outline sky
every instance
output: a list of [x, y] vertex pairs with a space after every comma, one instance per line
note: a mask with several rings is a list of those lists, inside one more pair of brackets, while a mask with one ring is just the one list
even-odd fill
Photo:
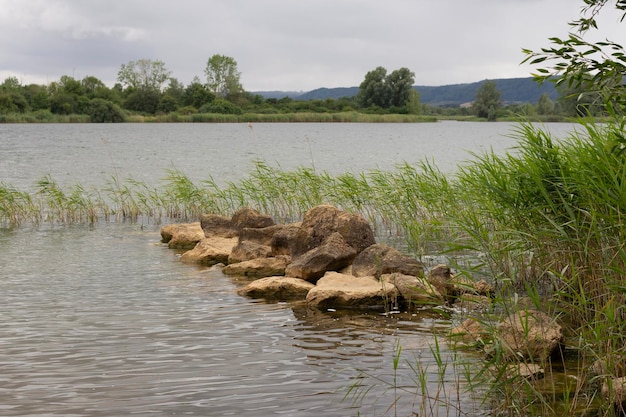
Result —
[[[583, 0], [161, 0], [0, 0], [0, 81], [13, 75], [23, 84], [48, 84], [66, 74], [78, 79], [93, 75], [112, 87], [121, 65], [141, 59], [162, 60], [174, 77], [187, 86], [195, 76], [206, 81], [204, 70], [211, 55], [219, 54], [234, 58], [241, 74], [241, 83], [246, 91], [309, 91], [314, 89], [358, 86], [369, 71], [381, 66], [390, 71], [404, 67], [415, 73], [415, 84], [433, 86], [474, 82], [486, 79], [529, 77], [533, 67], [519, 64], [524, 58], [522, 48], [537, 50], [549, 46], [549, 36], [565, 37], [569, 30], [567, 23], [579, 16]], [[619, 43], [626, 33], [626, 23], [618, 24], [619, 15], [608, 5], [599, 24], [603, 35]]]

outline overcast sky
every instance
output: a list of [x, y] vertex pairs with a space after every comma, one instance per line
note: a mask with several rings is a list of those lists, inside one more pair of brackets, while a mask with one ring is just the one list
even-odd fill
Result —
[[[567, 22], [578, 16], [583, 0], [173, 0], [0, 0], [0, 80], [14, 75], [24, 84], [46, 84], [67, 75], [80, 79], [91, 74], [112, 87], [121, 65], [142, 58], [163, 61], [174, 77], [186, 85], [196, 76], [205, 81], [204, 69], [209, 56], [217, 54], [233, 57], [237, 61], [243, 87], [248, 91], [277, 90], [306, 91], [321, 87], [342, 87], [359, 86], [367, 72], [381, 65], [389, 71], [404, 67], [414, 71], [417, 85], [440, 85], [472, 82], [487, 79], [530, 76], [531, 67], [519, 66], [523, 56], [521, 48], [537, 50], [548, 45], [548, 37], [568, 34]], [[624, 41], [608, 34], [624, 35], [626, 24], [617, 26], [617, 15], [608, 6], [601, 27], [613, 41]]]

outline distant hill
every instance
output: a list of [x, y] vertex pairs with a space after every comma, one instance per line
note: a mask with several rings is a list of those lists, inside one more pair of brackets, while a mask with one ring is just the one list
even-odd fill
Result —
[[[526, 78], [495, 79], [496, 85], [501, 92], [501, 99], [505, 104], [516, 103], [536, 103], [541, 95], [546, 92], [553, 101], [559, 97], [553, 83], [537, 84], [532, 77]], [[433, 106], [457, 106], [474, 100], [478, 89], [486, 80], [472, 83], [446, 85], [440, 86], [413, 86], [419, 92], [421, 102]], [[359, 92], [359, 87], [342, 87], [340, 88], [320, 88], [304, 93], [271, 91], [273, 92], [255, 92], [266, 98], [277, 98], [290, 97], [296, 100], [323, 100], [328, 98], [337, 99], [344, 97], [354, 97]]]

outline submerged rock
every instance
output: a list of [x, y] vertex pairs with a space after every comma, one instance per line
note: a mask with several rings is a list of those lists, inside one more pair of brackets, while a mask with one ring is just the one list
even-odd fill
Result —
[[517, 360], [522, 359], [529, 360], [533, 362], [540, 362], [545, 360], [560, 347], [563, 340], [563, 335], [561, 326], [557, 324], [553, 318], [537, 310], [521, 310], [510, 315], [503, 320], [496, 328], [497, 333], [496, 335], [502, 347], [502, 354], [506, 357]]

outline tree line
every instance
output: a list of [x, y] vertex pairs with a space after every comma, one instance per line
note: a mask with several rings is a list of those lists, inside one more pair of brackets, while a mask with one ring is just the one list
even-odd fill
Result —
[[245, 91], [241, 83], [241, 76], [234, 58], [222, 55], [213, 55], [208, 60], [204, 70], [205, 80], [195, 77], [187, 86], [175, 78], [164, 62], [157, 60], [141, 59], [121, 65], [117, 75], [117, 81], [113, 87], [109, 87], [96, 77], [88, 76], [80, 80], [67, 75], [46, 85], [31, 84], [22, 86], [16, 77], [7, 77], [0, 86], [0, 115], [35, 113], [38, 120], [50, 119], [57, 115], [87, 115], [91, 122], [121, 122], [127, 120], [128, 115], [140, 115], [212, 113], [237, 115], [247, 113], [267, 114], [308, 112], [317, 113], [333, 113], [354, 111], [375, 114], [411, 114], [415, 115], [474, 116], [494, 120], [508, 111], [542, 115], [561, 114], [572, 109], [553, 103], [546, 94], [537, 104], [504, 108], [494, 82], [485, 82], [481, 87], [471, 108], [438, 108], [420, 104], [419, 92], [414, 89], [415, 74], [407, 68], [401, 68], [388, 73], [387, 69], [379, 67], [367, 73], [356, 96], [333, 99], [301, 101], [287, 97], [279, 99], [267, 98]]

